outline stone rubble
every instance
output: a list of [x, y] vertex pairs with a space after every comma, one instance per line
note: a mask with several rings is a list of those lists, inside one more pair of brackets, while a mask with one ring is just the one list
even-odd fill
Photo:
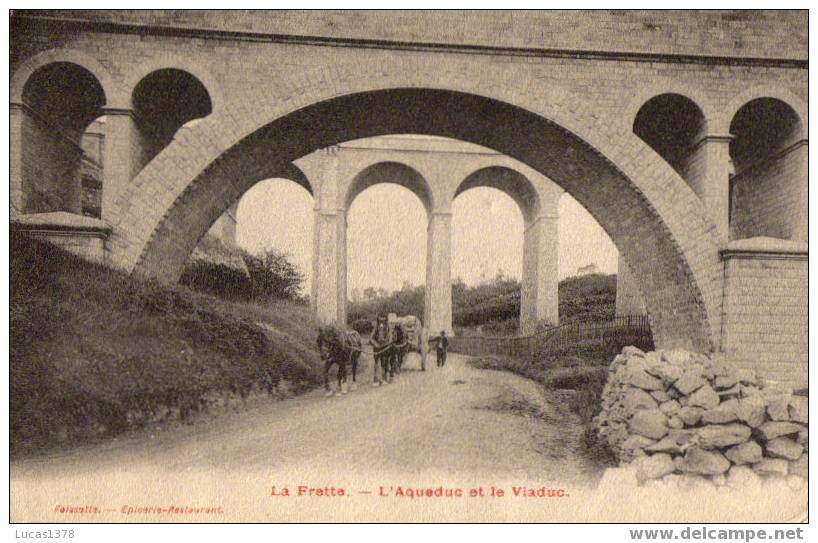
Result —
[[791, 389], [765, 379], [748, 370], [735, 368], [704, 355], [681, 350], [645, 352], [629, 345], [614, 359], [609, 368], [609, 377], [603, 391], [602, 410], [594, 421], [597, 432], [618, 457], [621, 465], [633, 465], [639, 483], [653, 480], [674, 481], [694, 477], [707, 478], [714, 484], [723, 485], [756, 477], [806, 478], [808, 461], [808, 401], [806, 397], [794, 395]]

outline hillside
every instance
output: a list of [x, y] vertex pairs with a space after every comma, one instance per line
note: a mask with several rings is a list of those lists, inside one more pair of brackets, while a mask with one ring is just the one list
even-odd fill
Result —
[[[452, 287], [453, 320], [454, 326], [465, 333], [479, 328], [484, 334], [515, 334], [518, 326], [520, 306], [520, 283], [516, 280], [500, 276], [488, 283], [469, 287], [461, 282], [455, 282]], [[559, 307], [560, 323], [575, 320], [608, 320], [614, 318], [616, 293], [616, 275], [592, 274], [567, 278], [559, 283]], [[350, 325], [362, 332], [369, 330], [370, 324], [378, 314], [396, 313], [400, 315], [410, 314], [423, 315], [424, 301], [424, 286], [404, 289], [350, 305], [348, 321]]]
[[[12, 453], [35, 451], [59, 444], [115, 435], [122, 431], [172, 419], [188, 420], [194, 413], [260, 392], [276, 394], [281, 390], [302, 390], [317, 384], [319, 360], [314, 348], [315, 334], [308, 307], [288, 301], [262, 305], [229, 302], [181, 287], [169, 288], [86, 262], [57, 248], [13, 232], [10, 238], [10, 433]], [[256, 325], [260, 320], [278, 331], [271, 333]]]

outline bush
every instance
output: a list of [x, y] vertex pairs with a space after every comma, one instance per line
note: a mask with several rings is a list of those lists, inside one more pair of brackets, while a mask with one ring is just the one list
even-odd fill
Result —
[[180, 278], [179, 283], [194, 290], [231, 300], [251, 300], [254, 290], [249, 277], [242, 270], [206, 261], [193, 261], [186, 266]]
[[277, 299], [288, 299], [295, 300], [301, 297], [301, 286], [304, 280], [303, 275], [295, 264], [291, 263], [285, 254], [273, 249], [269, 249], [257, 255], [253, 255], [243, 251], [242, 255], [246, 264], [252, 289], [251, 298], [262, 300]]
[[[273, 340], [255, 321], [275, 322], [261, 306], [233, 304], [180, 287], [168, 288], [151, 281], [144, 281], [84, 261], [57, 248], [12, 231], [10, 242], [11, 265], [10, 330], [10, 439], [14, 455], [60, 444], [106, 436], [172, 417], [184, 420], [229, 395], [243, 399], [256, 390], [272, 393], [283, 379], [294, 384], [299, 391], [319, 383], [320, 365], [314, 345], [314, 332], [308, 326], [298, 336], [284, 332]], [[301, 311], [294, 305], [289, 313]]]

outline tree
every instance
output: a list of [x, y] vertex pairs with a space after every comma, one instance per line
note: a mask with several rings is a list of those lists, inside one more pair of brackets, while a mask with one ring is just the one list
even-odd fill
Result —
[[296, 299], [300, 297], [302, 285], [304, 279], [303, 275], [296, 265], [289, 261], [288, 255], [275, 249], [269, 249], [257, 255], [243, 254], [252, 285], [254, 298], [280, 299]]

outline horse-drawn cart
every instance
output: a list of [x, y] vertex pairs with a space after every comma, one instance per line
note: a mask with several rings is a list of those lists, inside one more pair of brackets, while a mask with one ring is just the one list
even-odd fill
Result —
[[403, 316], [398, 316], [391, 312], [388, 316], [388, 321], [389, 333], [391, 338], [395, 337], [394, 329], [400, 327], [403, 332], [405, 345], [395, 345], [395, 347], [404, 349], [400, 357], [410, 352], [415, 352], [419, 354], [421, 359], [421, 369], [425, 372], [428, 349], [428, 331], [423, 327], [419, 318], [413, 315]]

